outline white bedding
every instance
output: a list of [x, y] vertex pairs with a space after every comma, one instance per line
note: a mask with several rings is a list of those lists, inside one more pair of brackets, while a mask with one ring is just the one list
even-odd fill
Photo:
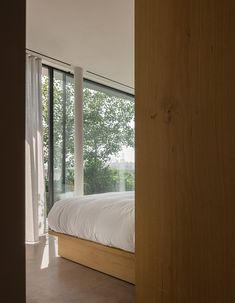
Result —
[[134, 252], [135, 226], [134, 221], [135, 215], [134, 204], [134, 192], [122, 192], [120, 193], [110, 193], [90, 195], [74, 198], [64, 199], [55, 203], [48, 215], [48, 222], [49, 228], [57, 232], [63, 233], [96, 242], [109, 246], [122, 249], [127, 251]]

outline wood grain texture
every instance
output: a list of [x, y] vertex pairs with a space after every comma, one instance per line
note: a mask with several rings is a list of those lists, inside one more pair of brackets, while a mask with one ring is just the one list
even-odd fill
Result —
[[231, 0], [220, 1], [204, 0], [193, 1], [179, 0], [135, 0], [136, 25], [135, 30], [136, 86], [136, 282], [138, 303], [218, 303], [226, 303], [235, 302], [235, 115], [235, 2]]
[[58, 237], [58, 251], [60, 256], [75, 262], [123, 280], [133, 284], [135, 283], [135, 254], [122, 250], [110, 247], [90, 241], [59, 233], [53, 231], [49, 231], [49, 235], [53, 235]]

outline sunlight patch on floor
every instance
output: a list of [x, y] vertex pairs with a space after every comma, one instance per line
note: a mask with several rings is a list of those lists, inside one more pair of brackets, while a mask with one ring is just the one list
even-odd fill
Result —
[[58, 252], [58, 246], [57, 239], [54, 237], [48, 237], [47, 235], [46, 242], [43, 252], [43, 256], [42, 257], [40, 269], [43, 269], [48, 268], [50, 261], [52, 261], [53, 258], [59, 257]]

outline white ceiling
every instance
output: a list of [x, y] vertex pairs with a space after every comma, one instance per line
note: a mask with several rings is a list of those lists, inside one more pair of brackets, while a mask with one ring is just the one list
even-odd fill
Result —
[[47, 55], [74, 65], [81, 66], [85, 69], [128, 85], [134, 88], [134, 0], [31, 0], [27, 0], [27, 40], [26, 44], [27, 48]]

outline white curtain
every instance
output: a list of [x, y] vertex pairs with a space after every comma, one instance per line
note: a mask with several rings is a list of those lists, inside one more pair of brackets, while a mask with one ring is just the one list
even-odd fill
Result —
[[35, 57], [27, 54], [26, 57], [26, 153], [25, 165], [26, 175], [26, 243], [35, 243], [39, 241], [39, 236], [45, 232], [45, 210], [44, 206], [45, 200], [44, 172], [43, 165], [43, 149], [42, 126], [42, 113], [41, 90], [41, 76], [42, 66], [41, 59]]

